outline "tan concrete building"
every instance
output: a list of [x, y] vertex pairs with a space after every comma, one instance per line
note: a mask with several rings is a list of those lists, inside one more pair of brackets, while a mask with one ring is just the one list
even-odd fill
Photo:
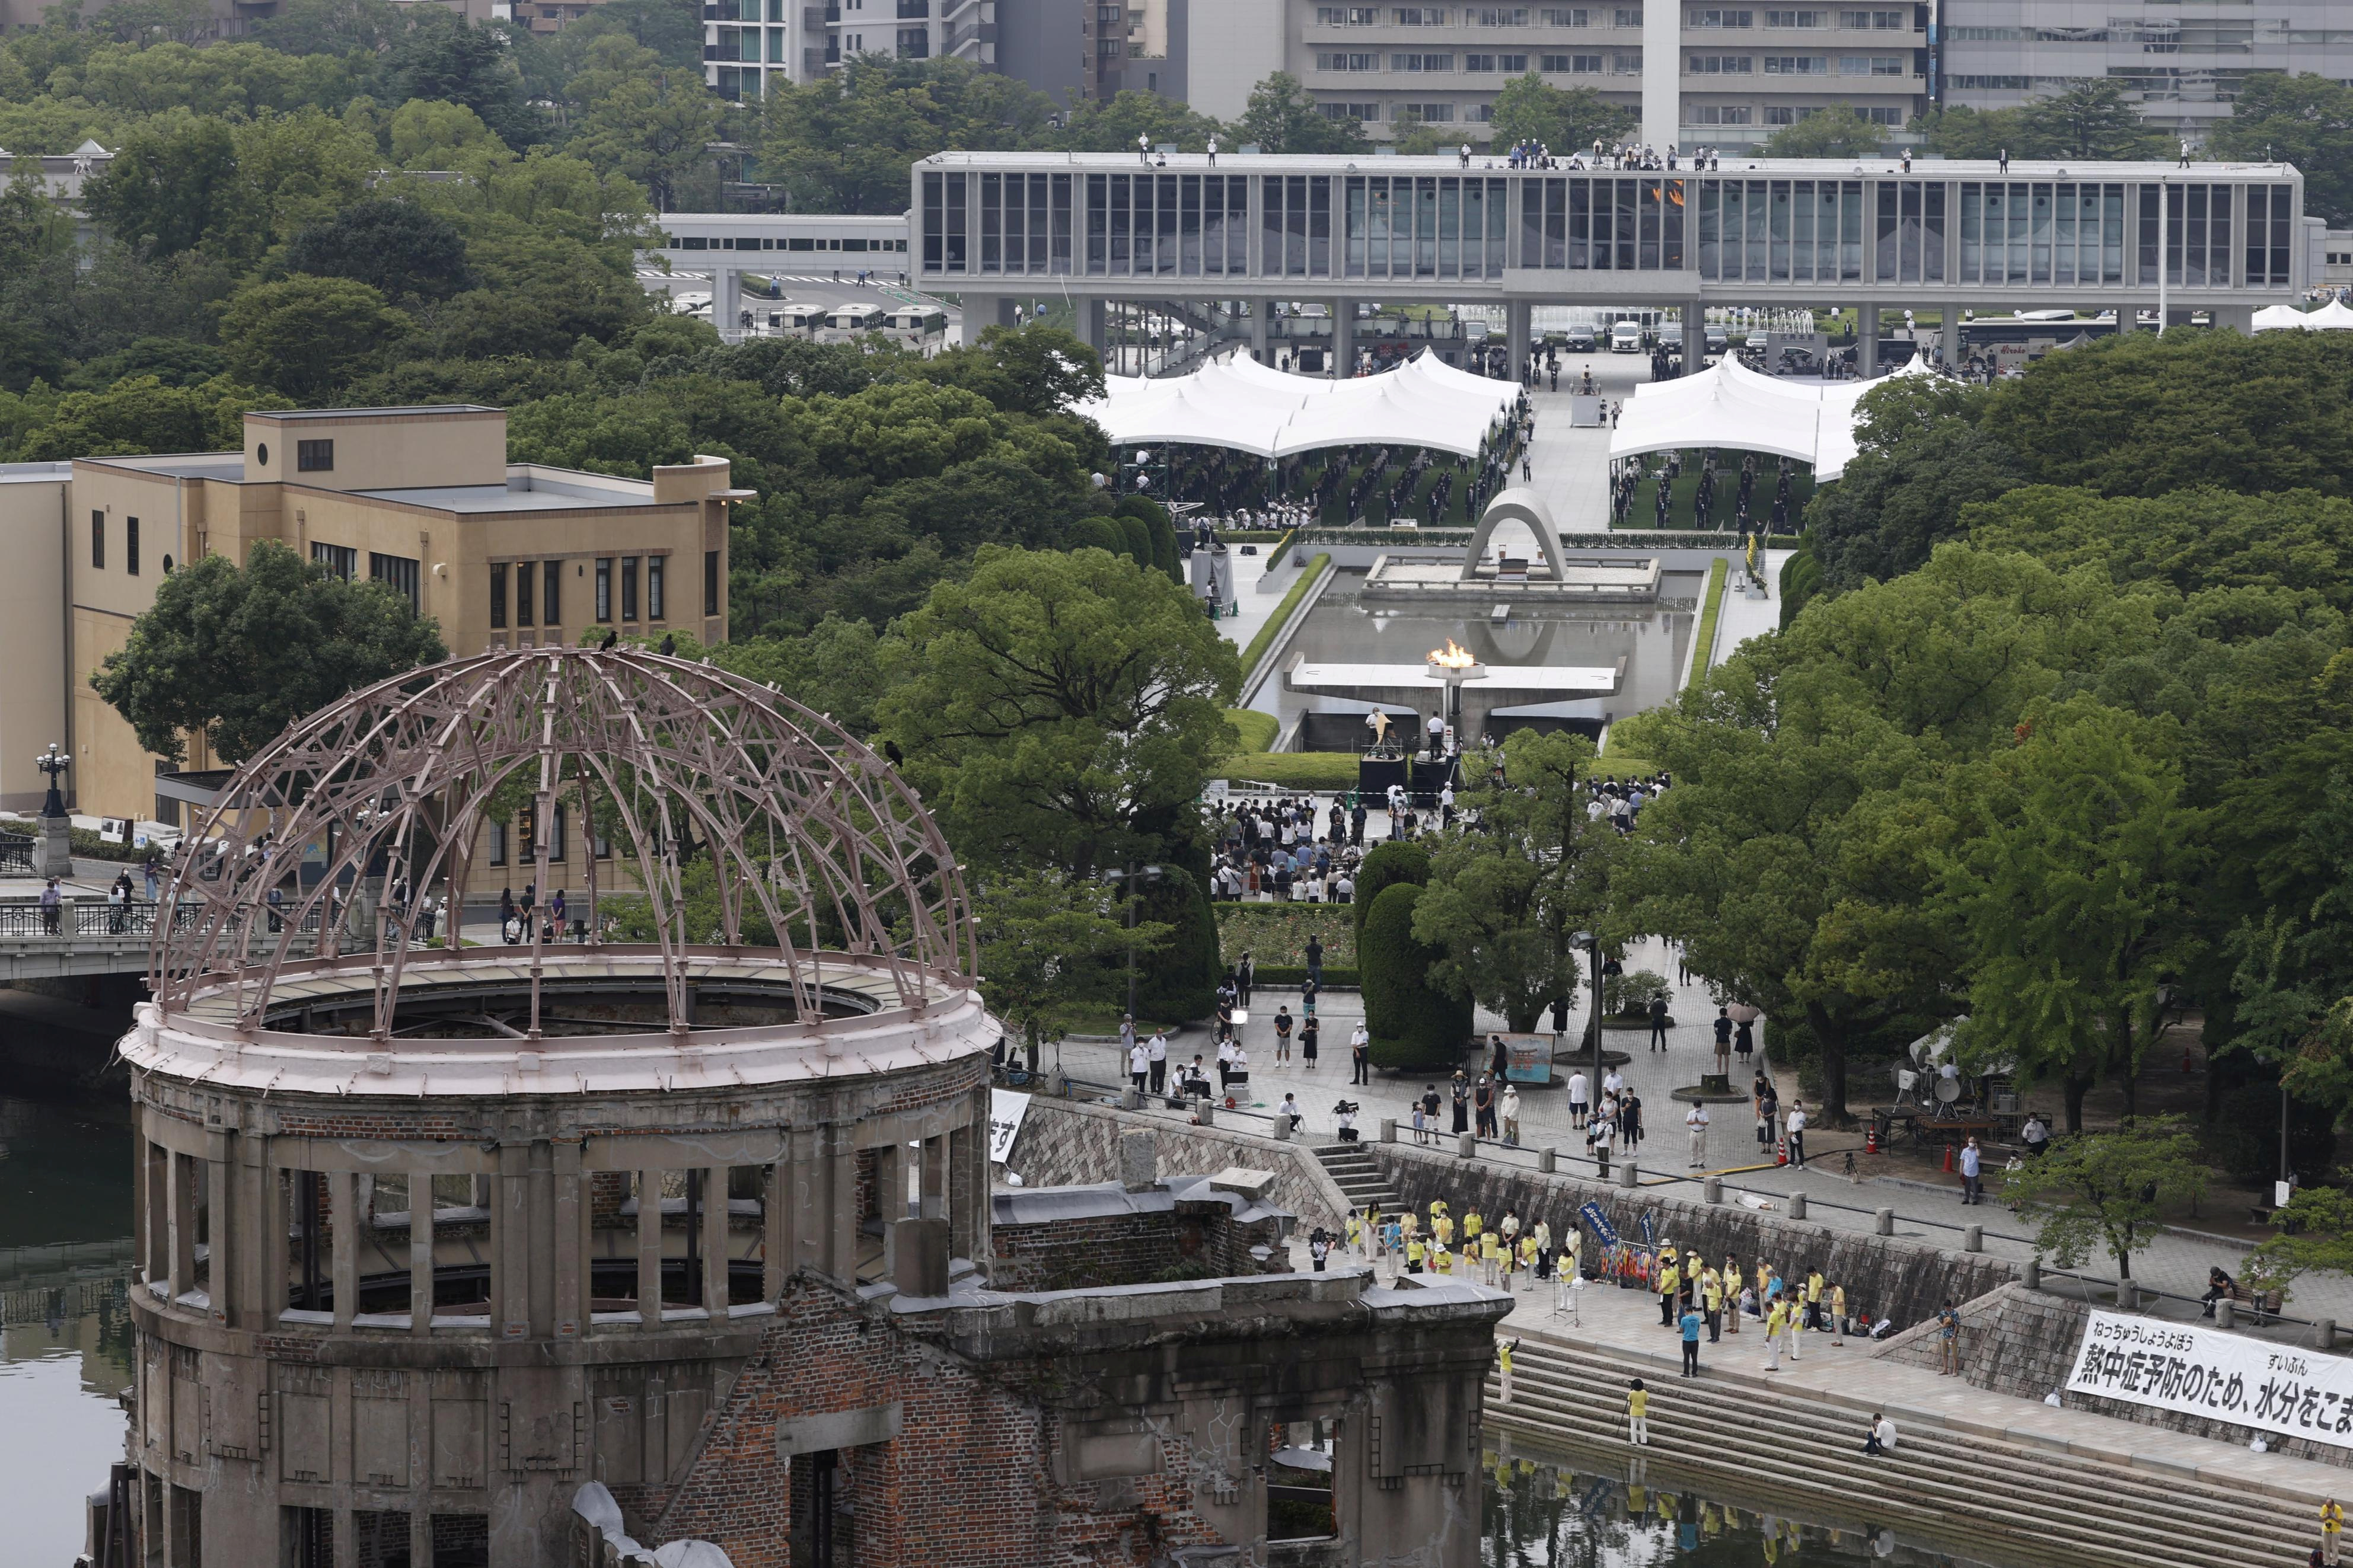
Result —
[[[0, 528], [28, 540], [63, 506], [62, 545], [69, 626], [61, 710], [52, 719], [34, 700], [22, 724], [0, 703], [0, 791], [11, 805], [26, 788], [30, 755], [70, 728], [76, 809], [88, 815], [176, 820], [187, 795], [158, 789], [159, 759], [140, 746], [127, 722], [91, 690], [88, 677], [127, 641], [132, 623], [176, 564], [210, 551], [243, 562], [257, 542], [274, 540], [342, 576], [385, 582], [435, 621], [452, 653], [577, 641], [591, 626], [633, 634], [682, 630], [709, 644], [726, 637], [727, 504], [750, 493], [730, 489], [730, 464], [718, 458], [657, 470], [649, 482], [507, 461], [503, 410], [460, 405], [250, 413], [241, 453], [78, 458], [62, 482], [0, 484]], [[0, 649], [37, 648], [48, 634], [11, 616]], [[194, 736], [184, 767], [194, 772], [218, 765]]]

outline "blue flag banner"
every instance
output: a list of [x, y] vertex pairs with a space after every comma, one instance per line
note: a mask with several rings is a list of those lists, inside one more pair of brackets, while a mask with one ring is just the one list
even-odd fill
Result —
[[1608, 1216], [1598, 1201], [1588, 1201], [1579, 1211], [1580, 1216], [1603, 1247], [1612, 1247], [1618, 1245], [1619, 1237]]
[[1641, 1217], [1640, 1231], [1643, 1244], [1647, 1246], [1654, 1245], [1657, 1239], [1657, 1224], [1655, 1211], [1645, 1210]]

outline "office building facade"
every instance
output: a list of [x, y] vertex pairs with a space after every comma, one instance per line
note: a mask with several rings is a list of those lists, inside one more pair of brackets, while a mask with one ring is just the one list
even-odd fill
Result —
[[707, 0], [702, 6], [706, 80], [722, 97], [755, 101], [780, 81], [809, 83], [860, 55], [919, 60], [950, 55], [986, 68], [996, 68], [996, 13], [999, 0]]
[[2206, 7], [2204, 16], [2185, 15], [2179, 7], [2122, 6], [2096, 0], [1947, 0], [1939, 20], [1943, 103], [1994, 110], [2059, 94], [2084, 81], [2118, 81], [2151, 123], [2198, 141], [2228, 116], [2248, 76], [2261, 72], [2316, 73], [2339, 81], [2353, 80], [2353, 14], [2330, 0], [2288, 0], [2253, 11]]

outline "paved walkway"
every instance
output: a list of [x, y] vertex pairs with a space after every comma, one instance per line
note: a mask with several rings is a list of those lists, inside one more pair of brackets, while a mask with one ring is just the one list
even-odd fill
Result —
[[[1664, 1051], [1647, 1050], [1644, 1030], [1607, 1030], [1605, 1047], [1631, 1054], [1624, 1076], [1641, 1101], [1651, 1135], [1635, 1153], [1645, 1184], [1676, 1184], [1694, 1197], [1699, 1175], [1722, 1173], [1728, 1201], [1767, 1205], [1785, 1213], [1789, 1194], [1807, 1193], [1810, 1220], [1837, 1229], [1870, 1231], [1882, 1206], [1895, 1210], [1896, 1234], [1929, 1246], [1958, 1249], [1966, 1224], [1980, 1224], [1988, 1254], [2022, 1263], [2037, 1255], [2028, 1224], [1992, 1199], [1974, 1208], [1960, 1205], [1957, 1187], [1881, 1177], [1883, 1162], [1863, 1152], [1862, 1134], [1818, 1131], [1809, 1135], [1810, 1169], [1758, 1167], [1752, 1119], [1745, 1104], [1714, 1107], [1708, 1171], [1687, 1171], [1682, 1106], [1669, 1095], [1713, 1068], [1713, 1008], [1697, 981], [1677, 988], [1676, 1021]], [[1346, 1040], [1363, 1011], [1359, 994], [1339, 994], [1319, 997], [1324, 1054], [1316, 1069], [1276, 1064], [1272, 1018], [1281, 1005], [1299, 1014], [1298, 993], [1262, 988], [1240, 1033], [1251, 1058], [1251, 1110], [1266, 1117], [1290, 1091], [1306, 1112], [1306, 1139], [1326, 1141], [1335, 1130], [1334, 1102], [1345, 1096], [1362, 1105], [1358, 1124], [1367, 1140], [1377, 1139], [1381, 1119], [1395, 1118], [1408, 1139], [1411, 1105], [1426, 1081], [1442, 1081], [1442, 1075], [1375, 1074], [1371, 1086], [1352, 1088]], [[2233, 1269], [2248, 1249], [2244, 1242], [2168, 1231], [2134, 1258], [2133, 1276], [2144, 1289], [2194, 1299], [2215, 1262]], [[1537, 1148], [1555, 1147], [1565, 1173], [1590, 1174], [1581, 1131], [1572, 1129], [1563, 1089], [1523, 1089], [1522, 1148], [1482, 1142], [1479, 1156], [1534, 1167]], [[2288, 1310], [2298, 1319], [2331, 1318], [2353, 1325], [2353, 1279], [2306, 1276], [2296, 1282]], [[1074, 1078], [1110, 1087], [1125, 1082], [1115, 1045], [1070, 1039], [1060, 1047], [1062, 1066]], [[1629, 950], [1626, 966], [1677, 979], [1678, 969], [1664, 941], [1647, 937]], [[1171, 1058], [1215, 1057], [1208, 1031], [1196, 1026], [1172, 1038]], [[1760, 1022], [1760, 1062], [1773, 1071], [1785, 1110], [1800, 1093], [1795, 1074], [1776, 1070]], [[2094, 1258], [2083, 1271], [2092, 1281], [2073, 1287], [2096, 1296], [2113, 1277], [2105, 1258]], [[1852, 1104], [1870, 1104], [1878, 1087], [1859, 1078], [1849, 1088]], [[1503, 1021], [1481, 1009], [1474, 1017], [1481, 1032], [1503, 1028]], [[2291, 1323], [2271, 1331], [2279, 1338], [2301, 1339], [2305, 1331]], [[1998, 1189], [2000, 1161], [1989, 1160], [1987, 1186]], [[1735, 1069], [1735, 1085], [1745, 1089], [1753, 1075]]]

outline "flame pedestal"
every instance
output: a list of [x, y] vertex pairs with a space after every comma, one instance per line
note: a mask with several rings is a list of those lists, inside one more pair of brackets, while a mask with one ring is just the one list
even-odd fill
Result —
[[1461, 689], [1465, 682], [1486, 679], [1487, 668], [1450, 640], [1445, 649], [1431, 650], [1426, 663], [1426, 678], [1442, 683], [1441, 714], [1447, 724], [1452, 727], [1458, 736], [1462, 735]]

